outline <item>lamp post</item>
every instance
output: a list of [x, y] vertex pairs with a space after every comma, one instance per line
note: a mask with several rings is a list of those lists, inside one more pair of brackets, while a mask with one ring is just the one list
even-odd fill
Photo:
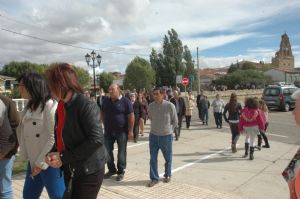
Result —
[[200, 74], [199, 63], [198, 48], [197, 46], [197, 72], [198, 86], [197, 94], [200, 94], [201, 86], [200, 79], [200, 75], [199, 72]]
[[[94, 93], [96, 96], [96, 82], [95, 73], [95, 69], [98, 65], [100, 67], [101, 62], [102, 58], [100, 54], [99, 53], [96, 57], [96, 52], [93, 50], [91, 53], [91, 55], [87, 53], [85, 56], [86, 61], [88, 66], [89, 66], [93, 68], [93, 73], [94, 89]], [[92, 60], [92, 64], [90, 64], [91, 58]], [[96, 63], [95, 64], [95, 59], [98, 62]]]

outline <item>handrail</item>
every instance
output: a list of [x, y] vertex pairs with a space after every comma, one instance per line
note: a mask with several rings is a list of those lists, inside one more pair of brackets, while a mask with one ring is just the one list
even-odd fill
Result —
[[22, 112], [27, 104], [28, 100], [26, 99], [20, 98], [22, 99], [11, 99], [16, 103], [16, 107], [18, 112]]

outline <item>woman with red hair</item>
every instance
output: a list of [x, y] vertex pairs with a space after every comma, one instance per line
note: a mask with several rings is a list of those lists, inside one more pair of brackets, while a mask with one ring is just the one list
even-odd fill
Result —
[[55, 119], [55, 144], [53, 148], [46, 158], [47, 164], [55, 168], [61, 168], [64, 174], [66, 189], [65, 194], [74, 199], [81, 199], [83, 198], [96, 199], [102, 183], [104, 174], [104, 165], [106, 161], [106, 153], [104, 145], [104, 139], [103, 130], [100, 124], [100, 114], [97, 104], [84, 95], [76, 73], [71, 65], [66, 63], [59, 63], [51, 66], [46, 72], [48, 83], [52, 96], [59, 102]]

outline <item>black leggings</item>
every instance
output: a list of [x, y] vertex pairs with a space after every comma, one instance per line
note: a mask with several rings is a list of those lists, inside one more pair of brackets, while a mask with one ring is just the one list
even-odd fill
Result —
[[269, 145], [268, 139], [265, 133], [267, 129], [268, 125], [268, 122], [266, 122], [265, 125], [265, 130], [264, 131], [260, 131], [260, 135], [258, 135], [258, 141], [260, 144], [263, 138], [264, 141], [266, 146], [270, 146]]
[[189, 128], [190, 126], [191, 116], [186, 115], [185, 117], [186, 119], [186, 127]]
[[239, 128], [239, 124], [237, 123], [229, 123], [231, 131], [232, 137], [232, 144], [236, 144], [238, 140], [240, 135]]

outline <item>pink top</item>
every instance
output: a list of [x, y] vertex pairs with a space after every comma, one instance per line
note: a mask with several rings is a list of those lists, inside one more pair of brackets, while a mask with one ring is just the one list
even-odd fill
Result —
[[264, 123], [268, 122], [268, 111], [264, 112], [265, 111], [260, 110]]
[[244, 130], [244, 126], [248, 127], [257, 126], [262, 130], [266, 129], [265, 128], [265, 123], [263, 119], [261, 111], [258, 109], [252, 109], [245, 107], [241, 112], [240, 121], [239, 125], [240, 131], [242, 131]]

